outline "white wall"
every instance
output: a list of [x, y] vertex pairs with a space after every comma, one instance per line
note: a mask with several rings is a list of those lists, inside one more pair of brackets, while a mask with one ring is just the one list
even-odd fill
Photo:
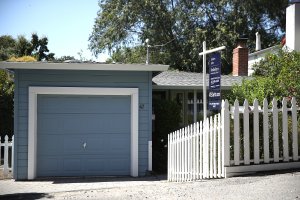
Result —
[[293, 50], [300, 51], [300, 3], [296, 3], [291, 5], [286, 9], [286, 45], [289, 49]]

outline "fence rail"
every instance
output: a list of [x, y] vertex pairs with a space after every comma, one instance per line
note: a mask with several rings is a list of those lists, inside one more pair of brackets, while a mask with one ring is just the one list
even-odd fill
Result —
[[203, 122], [198, 122], [179, 130], [169, 134], [168, 139], [168, 181], [189, 181], [208, 178], [219, 178], [224, 177], [224, 170], [222, 148], [222, 141], [221, 118], [219, 114], [209, 118]]
[[[7, 176], [9, 172], [13, 170], [14, 151], [13, 144], [14, 146], [14, 137], [13, 135], [10, 141], [9, 138], [7, 135], [4, 138], [4, 142], [3, 144], [0, 136], [0, 165], [2, 169], [3, 167], [3, 172], [4, 176]], [[2, 150], [5, 152], [3, 152], [4, 156], [3, 158], [2, 156]]]

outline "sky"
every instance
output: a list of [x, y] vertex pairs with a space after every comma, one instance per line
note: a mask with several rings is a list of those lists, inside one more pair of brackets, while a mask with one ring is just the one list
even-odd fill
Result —
[[96, 59], [88, 49], [88, 40], [89, 36], [92, 32], [93, 25], [99, 9], [98, 0], [18, 0], [0, 0], [0, 35], [12, 35], [15, 39], [19, 35], [23, 35], [30, 41], [32, 33], [37, 33], [39, 37], [46, 36], [48, 39], [48, 49], [58, 58], [62, 56], [73, 56], [79, 60], [78, 52], [82, 51], [83, 58], [100, 61], [104, 61], [108, 58], [108, 53], [100, 54]]

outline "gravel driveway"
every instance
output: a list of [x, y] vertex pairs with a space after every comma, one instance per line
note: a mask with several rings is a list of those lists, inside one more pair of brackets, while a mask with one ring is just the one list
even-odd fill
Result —
[[77, 178], [57, 179], [34, 181], [26, 181], [0, 180], [0, 199], [120, 199], [124, 200], [129, 199], [244, 199], [300, 199], [300, 170], [291, 172], [280, 172], [280, 174], [268, 173], [270, 174], [259, 174], [251, 176], [239, 177], [224, 179], [205, 180], [201, 181], [180, 183], [167, 182], [163, 177], [125, 178]]

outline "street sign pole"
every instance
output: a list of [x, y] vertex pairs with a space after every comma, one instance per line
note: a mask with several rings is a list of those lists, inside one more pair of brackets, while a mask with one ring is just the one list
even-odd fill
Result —
[[206, 41], [204, 41], [203, 44], [203, 52], [199, 53], [199, 56], [203, 56], [203, 119], [206, 120], [207, 114], [207, 95], [206, 78], [206, 55], [214, 52], [222, 50], [226, 48], [227, 47], [223, 46], [206, 51]]

